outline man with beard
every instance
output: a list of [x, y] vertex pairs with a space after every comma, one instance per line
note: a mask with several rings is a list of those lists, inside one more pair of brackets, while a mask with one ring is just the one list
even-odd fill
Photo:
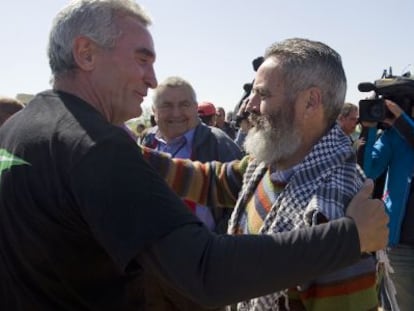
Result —
[[[304, 39], [290, 39], [272, 45], [267, 49], [264, 62], [258, 69], [247, 107], [254, 125], [246, 138], [245, 147], [249, 155], [240, 161], [225, 164], [219, 163], [200, 163], [164, 161], [160, 171], [179, 194], [202, 203], [212, 199], [229, 206], [236, 203], [229, 225], [228, 234], [270, 234], [296, 230], [317, 225], [344, 216], [348, 203], [364, 183], [364, 175], [356, 164], [355, 154], [348, 138], [337, 124], [336, 120], [344, 102], [346, 90], [346, 79], [339, 54], [323, 43]], [[377, 308], [375, 262], [371, 255], [366, 255], [356, 264], [327, 275], [321, 275], [313, 281], [271, 294], [237, 303], [238, 310], [336, 310], [372, 310]], [[160, 168], [160, 159], [148, 150], [144, 150], [144, 156], [154, 165]], [[236, 180], [244, 180], [240, 191], [228, 191], [237, 185]], [[180, 176], [193, 176], [178, 184], [175, 172]], [[238, 202], [230, 193], [239, 193]]]
[[[263, 236], [220, 236], [212, 233], [194, 216], [141, 155], [141, 150], [121, 126], [128, 120], [142, 114], [141, 104], [149, 89], [157, 87], [154, 65], [156, 53], [149, 27], [151, 21], [135, 0], [73, 0], [57, 14], [50, 31], [48, 53], [54, 88], [41, 93], [0, 127], [0, 302], [2, 310], [111, 310], [144, 310], [146, 288], [142, 276], [148, 270], [166, 279], [181, 292], [200, 304], [214, 307], [265, 294], [355, 262], [362, 251], [375, 250], [384, 245], [387, 235], [386, 216], [379, 201], [370, 199], [364, 190], [350, 205], [352, 219], [346, 218], [316, 227], [288, 233]], [[312, 270], [307, 269], [302, 260], [304, 253], [313, 265]], [[285, 268], [293, 264], [294, 272]], [[287, 253], [286, 258], [280, 258], [280, 253]], [[256, 256], [264, 252], [267, 256]]]

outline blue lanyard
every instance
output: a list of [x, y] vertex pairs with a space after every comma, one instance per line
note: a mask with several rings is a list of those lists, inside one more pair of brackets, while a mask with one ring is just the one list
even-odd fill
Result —
[[[178, 146], [176, 150], [173, 151], [175, 152], [169, 152], [162, 150], [162, 144], [158, 143], [158, 142], [155, 138], [154, 140], [156, 143], [156, 148], [157, 150], [165, 152], [170, 153], [172, 158], [173, 158], [185, 147], [186, 143], [186, 139], [184, 138], [182, 143]], [[164, 145], [167, 146], [167, 144]]]
[[182, 150], [186, 144], [186, 140], [184, 138], [184, 140], [177, 148], [172, 154], [171, 152], [171, 157], [174, 158], [178, 153], [178, 152]]

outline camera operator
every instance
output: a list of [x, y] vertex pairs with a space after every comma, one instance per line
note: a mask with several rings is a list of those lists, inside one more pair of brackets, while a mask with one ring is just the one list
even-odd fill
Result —
[[236, 115], [236, 123], [238, 128], [235, 139], [234, 138], [235, 143], [239, 146], [244, 153], [246, 153], [244, 146], [244, 142], [249, 130], [252, 126], [249, 120], [249, 114], [246, 110], [246, 107], [248, 103], [249, 99], [245, 98], [241, 104], [239, 110]]
[[[242, 112], [242, 105], [245, 105], [245, 101], [249, 96], [251, 92], [254, 81], [254, 80], [250, 83], [245, 83], [243, 86], [243, 94], [241, 98], [234, 108], [233, 115], [237, 118], [233, 121], [236, 121], [236, 127], [240, 126], [238, 124], [242, 119], [246, 119], [245, 118], [241, 118], [240, 113], [241, 110]], [[264, 60], [264, 56], [260, 56], [255, 58], [252, 62], [253, 70], [256, 72]], [[243, 107], [243, 111], [245, 110]]]
[[[389, 227], [390, 231], [389, 244], [389, 259], [395, 272], [390, 275], [396, 289], [396, 301], [401, 311], [412, 310], [414, 303], [414, 195], [414, 187], [411, 183], [414, 170], [414, 124], [411, 111], [405, 111], [393, 101], [386, 99], [385, 104], [393, 117], [388, 117], [382, 122], [389, 126], [377, 139], [377, 122], [362, 122], [363, 126], [369, 128], [364, 153], [364, 171], [369, 178], [377, 179], [382, 174], [386, 172], [387, 176], [383, 193], [383, 199], [390, 218]], [[396, 310], [387, 289], [381, 292], [384, 310]]]
[[[251, 128], [251, 124], [249, 120], [249, 113], [246, 109], [250, 94], [253, 86], [254, 80], [250, 83], [246, 83], [242, 86], [244, 91], [241, 98], [234, 108], [233, 114], [235, 117], [234, 121], [237, 131], [235, 135], [234, 141], [242, 150], [245, 154], [244, 143], [245, 139], [250, 128]], [[256, 73], [260, 66], [264, 61], [264, 56], [259, 56], [254, 58], [252, 62], [253, 69]]]

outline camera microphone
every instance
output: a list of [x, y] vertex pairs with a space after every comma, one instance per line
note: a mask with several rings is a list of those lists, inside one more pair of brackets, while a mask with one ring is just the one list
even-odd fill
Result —
[[376, 90], [376, 86], [373, 83], [369, 82], [363, 82], [358, 84], [358, 90], [361, 92], [367, 92], [374, 91]]

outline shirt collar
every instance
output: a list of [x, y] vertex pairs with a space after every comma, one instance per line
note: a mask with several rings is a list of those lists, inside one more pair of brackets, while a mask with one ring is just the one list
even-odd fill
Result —
[[[195, 132], [195, 128], [192, 128], [182, 135], [171, 140], [167, 143], [164, 138], [161, 137], [159, 130], [157, 130], [155, 137], [157, 144], [157, 149], [168, 153], [172, 153], [177, 151], [177, 155], [174, 156], [180, 155], [179, 157], [189, 158], [191, 156], [192, 144]], [[179, 150], [174, 150], [174, 148], [179, 148]], [[181, 147], [179, 146], [184, 145]]]
[[171, 140], [167, 143], [165, 139], [160, 135], [160, 133], [159, 129], [156, 131], [155, 138], [158, 142], [163, 144], [166, 145], [172, 145], [183, 142], [184, 138], [186, 141], [186, 143], [191, 145], [192, 143], [195, 131], [195, 128], [193, 128], [189, 130], [182, 135], [175, 138]]

